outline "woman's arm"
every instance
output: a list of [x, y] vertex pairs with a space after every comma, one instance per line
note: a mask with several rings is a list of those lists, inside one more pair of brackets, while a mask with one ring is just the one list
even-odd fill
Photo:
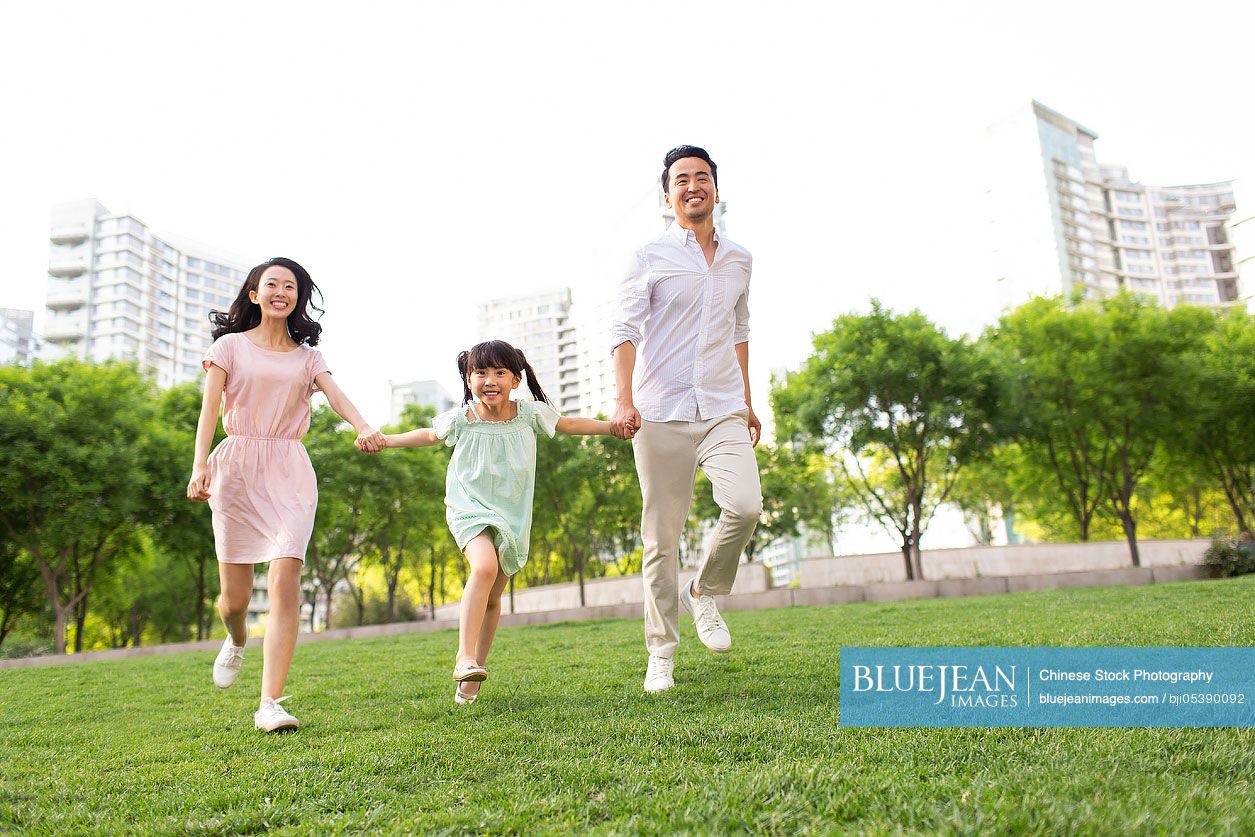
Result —
[[556, 422], [556, 431], [569, 435], [615, 435], [612, 429], [612, 422], [578, 417], [563, 417]]
[[382, 435], [364, 420], [357, 409], [335, 382], [330, 372], [323, 372], [315, 377], [315, 384], [325, 395], [332, 409], [342, 418], [350, 423], [359, 434], [355, 443], [364, 452], [375, 452], [383, 447]]
[[197, 426], [193, 470], [186, 492], [188, 499], [195, 501], [205, 501], [209, 499], [209, 478], [207, 462], [221, 408], [221, 400], [227, 373], [219, 366], [211, 364], [207, 372], [200, 415]]

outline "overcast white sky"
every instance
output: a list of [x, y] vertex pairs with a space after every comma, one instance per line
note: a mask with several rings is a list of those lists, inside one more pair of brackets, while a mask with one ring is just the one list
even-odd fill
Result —
[[62, 200], [95, 197], [113, 211], [130, 211], [156, 229], [203, 241], [253, 262], [284, 254], [305, 263], [326, 295], [324, 351], [343, 386], [373, 422], [386, 420], [389, 379], [439, 378], [456, 394], [453, 357], [472, 340], [474, 302], [495, 296], [570, 285], [579, 299], [613, 285], [627, 252], [659, 232], [655, 183], [664, 151], [680, 143], [704, 144], [718, 161], [729, 235], [755, 253], [751, 346], [755, 401], [764, 414], [769, 370], [801, 363], [813, 333], [877, 295], [898, 310], [917, 307], [953, 331], [976, 330], [993, 316], [980, 200], [983, 129], [999, 115], [1034, 98], [1098, 131], [1100, 161], [1127, 164], [1136, 179], [1164, 183], [1213, 181], [1255, 174], [1255, 102], [1249, 94], [1254, 4], [1235, 2], [910, 2], [887, 4], [686, 2], [370, 3], [29, 3], [0, 1], [0, 306], [44, 310], [49, 207]]

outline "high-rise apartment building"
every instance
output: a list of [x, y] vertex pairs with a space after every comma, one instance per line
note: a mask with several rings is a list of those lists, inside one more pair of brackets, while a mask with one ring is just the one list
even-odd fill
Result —
[[35, 358], [37, 350], [37, 341], [33, 331], [33, 312], [19, 309], [0, 309], [0, 364], [8, 364], [27, 365]]
[[390, 382], [391, 396], [389, 416], [389, 422], [393, 424], [398, 423], [406, 406], [412, 404], [431, 407], [438, 414], [458, 406], [458, 403], [441, 384], [434, 380], [423, 380], [397, 383]]
[[616, 309], [616, 303], [612, 291], [593, 294], [581, 293], [574, 307], [577, 342], [578, 393], [579, 395], [577, 415], [592, 417], [603, 414], [608, 418], [613, 417], [616, 394], [612, 348], [612, 324]]
[[552, 404], [564, 415], [576, 415], [580, 407], [575, 328], [571, 321], [572, 296], [569, 287], [554, 291], [491, 300], [478, 304], [476, 323], [477, 341], [501, 339], [523, 351]]
[[1229, 234], [1238, 256], [1237, 266], [1241, 299], [1249, 310], [1255, 310], [1251, 300], [1255, 293], [1255, 195], [1250, 188], [1250, 181], [1245, 178], [1235, 183], [1235, 202], [1238, 208], [1229, 224]]
[[1151, 296], [1167, 307], [1179, 304], [1230, 306], [1241, 300], [1236, 253], [1227, 229], [1236, 207], [1232, 182], [1177, 186], [1149, 186], [1131, 180], [1124, 167], [1099, 165], [1093, 146], [1098, 134], [1035, 101], [1027, 108], [991, 126], [989, 208], [994, 244], [994, 268], [1000, 305], [1015, 306], [1035, 295], [1068, 294], [1079, 288], [1086, 295], [1105, 296], [1124, 288]]
[[69, 355], [96, 360], [111, 358], [131, 359], [153, 374], [159, 386], [166, 387], [198, 377], [202, 373], [201, 361], [211, 341], [209, 311], [228, 309], [244, 278], [247, 269], [223, 254], [154, 234], [143, 222], [130, 215], [114, 215], [94, 199], [55, 206], [51, 224], [44, 354], [53, 359]]

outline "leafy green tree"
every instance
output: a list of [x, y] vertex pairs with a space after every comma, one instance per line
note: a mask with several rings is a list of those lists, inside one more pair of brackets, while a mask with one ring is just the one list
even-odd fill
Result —
[[632, 552], [637, 544], [640, 515], [640, 494], [631, 446], [619, 440], [601, 436], [575, 437], [557, 434], [554, 439], [538, 439], [536, 488], [533, 511], [533, 546], [531, 558], [545, 561], [545, 573], [555, 557], [561, 561], [562, 575], [578, 582], [581, 606], [585, 601], [585, 582], [588, 576], [599, 577], [605, 574], [608, 562], [622, 554]]
[[1187, 375], [1179, 422], [1174, 437], [1181, 449], [1195, 457], [1203, 468], [1213, 473], [1228, 503], [1236, 528], [1249, 534], [1255, 533], [1255, 315], [1233, 308], [1220, 316], [1213, 328], [1207, 330], [1200, 345], [1187, 356], [1184, 368]]
[[[962, 466], [993, 444], [997, 402], [996, 381], [989, 358], [968, 340], [950, 338], [917, 311], [897, 316], [875, 301], [868, 315], [843, 315], [834, 321], [833, 328], [814, 337], [814, 352], [801, 369], [773, 391], [773, 405], [781, 437], [815, 440], [835, 455], [840, 450], [848, 484], [868, 513], [899, 535], [908, 580], [922, 577], [919, 543], [937, 505], [945, 500]], [[864, 463], [878, 460], [889, 464], [898, 475], [895, 489], [873, 482]]]
[[[313, 535], [307, 550], [304, 572], [310, 581], [309, 595], [322, 597], [327, 624], [332, 624], [335, 588], [342, 581], [352, 588], [352, 573], [366, 545], [373, 539], [384, 518], [372, 512], [366, 497], [369, 484], [378, 477], [378, 464], [354, 448], [355, 433], [339, 429], [343, 420], [324, 404], [313, 411], [309, 431], [304, 441], [317, 476], [319, 502]], [[354, 592], [354, 600], [361, 602]], [[317, 610], [311, 606], [311, 615]]]
[[1018, 486], [1044, 519], [1070, 519], [1075, 525], [1074, 537], [1088, 542], [1095, 519], [1109, 499], [1107, 479], [1114, 454], [1110, 439], [1098, 431], [1096, 418], [1102, 407], [1101, 384], [1104, 374], [1098, 349], [1103, 326], [1101, 312], [1092, 306], [1072, 307], [1060, 298], [1036, 298], [1003, 316], [996, 330], [987, 336], [1001, 362], [995, 365], [1003, 376], [1004, 415], [1019, 443]]
[[949, 499], [963, 513], [970, 533], [978, 544], [988, 545], [993, 543], [995, 522], [1000, 515], [1005, 518], [1014, 506], [1010, 475], [1018, 451], [1012, 446], [1003, 446], [992, 450], [985, 456], [968, 463], [961, 471], [950, 492]]
[[[171, 579], [187, 583], [169, 590], [180, 608], [185, 608], [196, 640], [209, 638], [214, 616], [212, 606], [218, 592], [217, 563], [211, 513], [207, 503], [193, 503], [185, 497], [202, 398], [201, 385], [189, 382], [169, 389], [161, 394], [158, 407], [158, 419], [147, 438], [147, 468], [151, 476], [145, 518], [152, 530], [154, 547], [182, 565], [182, 572], [166, 566]], [[213, 441], [214, 447], [226, 436], [220, 422]]]
[[1215, 472], [1206, 467], [1206, 463], [1180, 448], [1166, 445], [1153, 459], [1138, 489], [1137, 502], [1140, 532], [1151, 538], [1201, 538], [1232, 529], [1233, 518], [1230, 507]]
[[[387, 597], [381, 614], [383, 621], [392, 622], [397, 619], [397, 593], [402, 575], [407, 570], [416, 574], [424, 543], [428, 545], [427, 556], [432, 561], [446, 559], [448, 550], [439, 548], [436, 544], [453, 542], [446, 529], [443, 498], [446, 470], [449, 456], [444, 445], [428, 449], [404, 449], [390, 450], [372, 459], [373, 473], [363, 499], [371, 518], [380, 521], [364, 545], [367, 560], [383, 569]], [[434, 412], [431, 408], [408, 405], [399, 426], [387, 432], [397, 432], [430, 425]], [[429, 587], [429, 597], [434, 601], [434, 592]], [[433, 565], [431, 577], [434, 586], [435, 573]]]
[[39, 612], [41, 599], [39, 587], [39, 574], [37, 566], [30, 556], [0, 530], [0, 647], [20, 618]]
[[1101, 301], [1104, 328], [1100, 332], [1099, 409], [1094, 419], [1113, 455], [1107, 462], [1106, 480], [1111, 509], [1123, 528], [1134, 566], [1141, 566], [1137, 538], [1137, 490], [1164, 439], [1179, 425], [1184, 393], [1183, 385], [1185, 358], [1195, 353], [1201, 335], [1211, 326], [1213, 314], [1205, 309], [1185, 305], [1169, 311], [1141, 297], [1126, 292]]
[[[65, 653], [67, 622], [73, 617], [81, 628], [91, 588], [118, 554], [128, 548], [149, 477], [144, 469], [143, 442], [154, 413], [153, 387], [133, 366], [114, 362], [94, 365], [72, 359], [52, 364], [37, 363], [29, 368], [0, 367], [0, 517], [0, 524], [8, 538], [35, 561], [53, 612], [53, 634], [56, 653]], [[80, 629], [75, 644], [82, 643]]]

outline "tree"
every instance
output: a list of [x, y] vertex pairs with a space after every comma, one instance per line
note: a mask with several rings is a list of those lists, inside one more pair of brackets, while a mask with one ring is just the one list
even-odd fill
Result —
[[949, 495], [949, 500], [963, 513], [970, 533], [978, 544], [991, 545], [994, 538], [994, 521], [1000, 515], [1005, 519], [1011, 511], [1013, 504], [1013, 494], [1009, 478], [1018, 452], [1013, 446], [1005, 446], [992, 450], [985, 456], [968, 463], [960, 473]]
[[[352, 570], [361, 557], [363, 548], [375, 535], [381, 520], [369, 513], [365, 495], [368, 483], [376, 477], [377, 464], [355, 449], [353, 432], [340, 430], [341, 420], [327, 405], [313, 410], [305, 444], [317, 476], [319, 503], [313, 535], [307, 550], [304, 571], [313, 582], [313, 596], [322, 595], [327, 625], [331, 625], [335, 586], [343, 580], [352, 589]], [[355, 591], [353, 599], [360, 602]]]
[[[782, 436], [815, 440], [835, 455], [839, 449], [849, 486], [870, 515], [899, 535], [908, 580], [922, 577], [920, 540], [937, 505], [944, 501], [962, 465], [992, 445], [996, 398], [995, 381], [988, 357], [968, 341], [951, 339], [917, 311], [897, 316], [873, 301], [870, 314], [837, 317], [832, 329], [814, 337], [814, 354], [773, 393], [773, 406]], [[887, 463], [896, 471], [897, 483], [893, 490], [873, 483], [865, 464], [877, 460]]]
[[1173, 439], [1216, 478], [1232, 513], [1236, 527], [1242, 532], [1255, 533], [1255, 315], [1233, 308], [1218, 318], [1214, 328], [1208, 329], [1201, 343], [1185, 358], [1186, 392], [1180, 404], [1180, 418]]
[[1107, 501], [1109, 464], [1114, 454], [1109, 439], [1097, 432], [1096, 418], [1101, 404], [1099, 380], [1103, 377], [1098, 350], [1102, 319], [1099, 311], [1092, 307], [1068, 307], [1061, 298], [1036, 298], [1006, 314], [987, 338], [1001, 362], [996, 365], [1003, 377], [1004, 412], [1010, 431], [1020, 441], [1020, 472], [1027, 476], [1020, 483], [1049, 518], [1058, 502], [1076, 526], [1075, 537], [1088, 542], [1094, 519]]
[[1141, 566], [1137, 540], [1137, 489], [1163, 441], [1177, 424], [1183, 400], [1183, 360], [1195, 351], [1200, 337], [1211, 325], [1213, 315], [1206, 309], [1183, 305], [1169, 311], [1137, 295], [1122, 293], [1101, 302], [1104, 325], [1099, 346], [1101, 394], [1096, 422], [1113, 454], [1108, 461], [1107, 484], [1111, 506], [1124, 531], [1134, 566]]
[[[154, 546], [185, 566], [185, 572], [175, 576], [190, 583], [171, 590], [194, 622], [196, 640], [209, 637], [213, 615], [211, 608], [218, 591], [217, 562], [211, 513], [207, 503], [193, 503], [185, 498], [202, 398], [200, 384], [187, 383], [170, 388], [161, 395], [158, 407], [158, 421], [148, 440], [147, 469], [152, 477], [146, 509], [146, 521], [152, 529]], [[213, 441], [215, 447], [226, 435], [219, 422]]]
[[[439, 551], [435, 544], [449, 541], [445, 521], [443, 498], [445, 475], [448, 459], [447, 448], [442, 446], [432, 449], [398, 449], [372, 458], [373, 477], [367, 484], [363, 500], [368, 509], [368, 516], [380, 522], [365, 545], [367, 556], [383, 570], [386, 592], [383, 619], [388, 622], [395, 622], [397, 593], [403, 571], [412, 566], [416, 570], [422, 544], [429, 544], [428, 555], [432, 559]], [[408, 405], [402, 418], [402, 428], [393, 428], [389, 432], [430, 425], [434, 412], [431, 408]], [[435, 574], [433, 565], [431, 578], [433, 586]], [[429, 589], [429, 597], [434, 600], [434, 592]]]
[[54, 615], [53, 637], [56, 653], [66, 653], [66, 622], [74, 615], [80, 631], [92, 585], [120, 551], [128, 547], [147, 481], [141, 447], [152, 422], [154, 399], [152, 385], [130, 365], [112, 362], [94, 366], [74, 359], [51, 364], [37, 363], [28, 369], [0, 367], [0, 529], [36, 563]]
[[21, 616], [38, 613], [40, 600], [38, 567], [28, 554], [17, 546], [14, 541], [6, 537], [4, 532], [0, 530], [0, 647], [16, 622]]
[[617, 439], [595, 436], [577, 438], [558, 433], [554, 439], [538, 439], [536, 479], [533, 519], [533, 555], [539, 554], [547, 565], [553, 558], [548, 550], [556, 543], [564, 548], [556, 552], [566, 563], [565, 576], [578, 581], [581, 606], [585, 603], [585, 583], [587, 575], [600, 576], [605, 574], [606, 562], [623, 553], [633, 551], [638, 538], [641, 502], [634, 461], [630, 446]]

